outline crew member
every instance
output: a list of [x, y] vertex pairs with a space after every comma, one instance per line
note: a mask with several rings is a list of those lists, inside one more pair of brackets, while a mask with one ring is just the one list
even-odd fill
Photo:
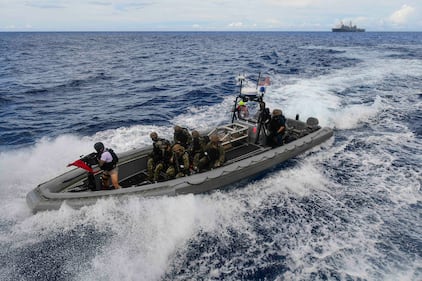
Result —
[[110, 189], [109, 181], [111, 176], [112, 186], [116, 189], [122, 188], [119, 184], [118, 177], [118, 169], [116, 165], [118, 160], [118, 159], [114, 152], [110, 149], [105, 149], [103, 142], [98, 142], [94, 144], [94, 148], [97, 152], [97, 158], [99, 166], [103, 172], [101, 179], [102, 179], [102, 189]]
[[191, 145], [189, 149], [189, 152], [193, 166], [193, 170], [197, 172], [198, 170], [198, 166], [200, 158], [202, 157], [205, 150], [205, 147], [209, 141], [209, 140], [208, 136], [200, 136], [199, 132], [195, 130], [193, 131], [192, 132], [192, 141]]
[[150, 137], [153, 142], [153, 149], [151, 153], [149, 154], [147, 162], [147, 176], [149, 181], [153, 181], [154, 179], [154, 172], [157, 165], [161, 160], [162, 156], [162, 152], [161, 147], [164, 141], [165, 142], [169, 142], [163, 138], [159, 138], [157, 133], [155, 132], [151, 132]]
[[286, 128], [286, 119], [282, 113], [283, 112], [279, 109], [274, 109], [272, 113], [272, 116], [269, 125], [270, 134], [270, 138], [273, 147], [279, 146], [283, 144], [284, 135]]
[[192, 137], [189, 132], [186, 128], [183, 128], [177, 125], [175, 126], [174, 127], [174, 141], [175, 145], [176, 143], [181, 145], [186, 149], [188, 148], [191, 143], [192, 139]]
[[238, 102], [238, 106], [236, 108], [237, 113], [239, 118], [244, 119], [249, 117], [249, 113], [248, 108], [245, 101], [241, 100]]
[[221, 144], [218, 135], [214, 134], [210, 136], [210, 141], [206, 146], [204, 151], [204, 155], [200, 160], [198, 165], [199, 171], [207, 170], [213, 168], [217, 168], [221, 166], [224, 162], [225, 158], [225, 153], [224, 149]]
[[166, 174], [168, 178], [172, 178], [176, 177], [177, 178], [189, 175], [190, 173], [190, 162], [189, 155], [185, 149], [184, 147], [179, 144], [175, 144], [172, 149], [173, 153], [173, 154], [170, 160], [170, 164], [166, 172]]

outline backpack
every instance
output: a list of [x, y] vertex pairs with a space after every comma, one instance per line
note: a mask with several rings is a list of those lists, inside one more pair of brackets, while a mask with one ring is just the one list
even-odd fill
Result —
[[107, 149], [107, 151], [111, 154], [112, 158], [113, 158], [111, 162], [107, 163], [104, 163], [102, 167], [101, 165], [101, 169], [102, 169], [106, 171], [110, 171], [115, 168], [117, 163], [118, 163], [118, 157], [112, 149]]
[[107, 151], [111, 154], [113, 159], [111, 163], [113, 164], [113, 166], [117, 164], [119, 160], [118, 156], [116, 154], [113, 150], [114, 149], [107, 149]]

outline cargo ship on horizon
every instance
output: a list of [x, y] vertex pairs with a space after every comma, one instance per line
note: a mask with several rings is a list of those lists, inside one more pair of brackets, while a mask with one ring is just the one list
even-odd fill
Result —
[[337, 26], [338, 27], [332, 28], [332, 32], [365, 32], [365, 29], [359, 28], [355, 25], [352, 25], [352, 22], [350, 21], [349, 25], [345, 25], [343, 22], [339, 22], [341, 23]]

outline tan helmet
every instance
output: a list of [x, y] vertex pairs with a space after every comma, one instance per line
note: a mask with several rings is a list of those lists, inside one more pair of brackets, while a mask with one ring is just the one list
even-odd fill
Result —
[[192, 137], [194, 138], [198, 138], [200, 135], [198, 131], [197, 130], [193, 130], [192, 133]]
[[274, 109], [272, 113], [273, 116], [278, 116], [282, 115], [282, 110], [278, 109]]
[[184, 153], [185, 151], [184, 147], [179, 144], [175, 144], [172, 149], [174, 151], [172, 152], [179, 153]]
[[220, 139], [218, 135], [216, 134], [214, 134], [210, 136], [210, 140], [212, 143], [216, 143], [220, 141]]
[[158, 134], [156, 132], [152, 132], [150, 133], [150, 137], [153, 141], [154, 140], [158, 139]]

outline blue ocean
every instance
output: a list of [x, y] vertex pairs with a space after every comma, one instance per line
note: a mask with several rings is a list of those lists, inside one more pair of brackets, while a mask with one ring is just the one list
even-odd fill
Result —
[[[148, 280], [418, 280], [422, 277], [422, 33], [241, 32], [101, 32], [35, 33], [0, 33], [0, 206], [0, 280]], [[321, 125], [334, 128], [334, 137], [309, 151], [278, 166], [260, 176], [209, 194], [151, 198], [128, 197], [124, 200], [104, 199], [91, 206], [75, 210], [64, 204], [60, 210], [31, 214], [25, 199], [27, 193], [41, 183], [69, 170], [67, 164], [93, 151], [93, 144], [99, 140], [118, 153], [150, 145], [149, 133], [156, 130], [161, 137], [171, 138], [175, 124], [191, 129], [204, 130], [230, 121], [233, 102], [238, 90], [235, 77], [244, 73], [254, 82], [259, 74], [272, 78], [265, 97], [270, 109], [281, 108], [286, 116], [317, 117]]]

